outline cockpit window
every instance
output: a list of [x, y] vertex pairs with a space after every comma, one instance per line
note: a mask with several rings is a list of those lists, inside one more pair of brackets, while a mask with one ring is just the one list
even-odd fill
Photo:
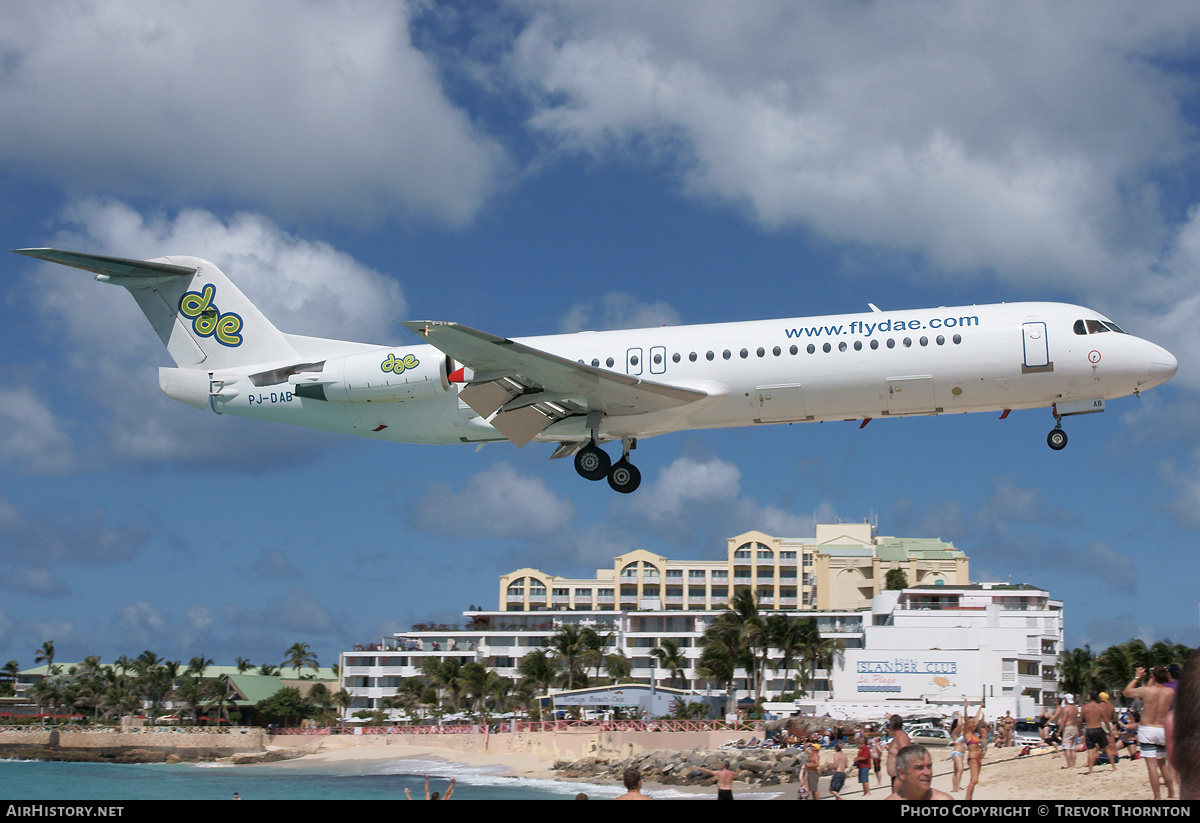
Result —
[[1111, 331], [1122, 334], [1127, 334], [1122, 329], [1112, 322], [1093, 319], [1081, 320], [1075, 320], [1073, 327], [1074, 333], [1078, 335], [1093, 334]]

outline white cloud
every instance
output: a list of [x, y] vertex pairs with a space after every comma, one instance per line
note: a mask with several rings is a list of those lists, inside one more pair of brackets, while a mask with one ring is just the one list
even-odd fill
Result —
[[521, 474], [506, 463], [498, 463], [475, 475], [457, 492], [443, 484], [433, 484], [414, 504], [413, 523], [426, 532], [452, 538], [492, 537], [497, 538], [545, 538], [573, 528], [577, 513], [576, 506], [550, 491], [541, 479]]
[[775, 535], [791, 537], [812, 536], [815, 531], [815, 520], [808, 516], [797, 516], [780, 509], [741, 496], [741, 471], [733, 464], [715, 457], [702, 458], [684, 455], [662, 469], [657, 478], [648, 483], [643, 478], [643, 486], [628, 505], [632, 528], [673, 544], [691, 547], [706, 547], [705, 552], [723, 546], [726, 538], [753, 529], [758, 529]]
[[681, 322], [679, 312], [663, 300], [644, 304], [631, 295], [619, 292], [610, 292], [587, 303], [575, 303], [560, 322], [560, 331], [564, 333], [592, 330], [633, 329], [677, 325]]
[[[375, 2], [339, 3], [194, 3], [183, 0], [115, 3], [81, 0], [68, 4], [6, 4], [0, 7], [1, 108], [5, 113], [5, 128], [0, 131], [0, 163], [19, 172], [43, 175], [70, 190], [132, 195], [169, 192], [177, 203], [212, 197], [248, 202], [289, 215], [329, 215], [354, 221], [398, 213], [452, 223], [468, 221], [481, 206], [506, 166], [504, 152], [444, 96], [434, 66], [412, 44], [409, 31], [410, 4]], [[86, 134], [86, 150], [80, 151], [79, 134]]]
[[72, 468], [75, 462], [75, 450], [73, 440], [63, 431], [64, 424], [47, 404], [30, 389], [19, 387], [9, 390], [0, 390], [0, 464], [35, 474], [59, 474]]
[[1169, 232], [1148, 176], [1190, 155], [1189, 128], [1182, 112], [1187, 87], [1169, 67], [1200, 32], [1200, 10], [1182, 6], [1009, 3], [998, 5], [886, 2], [864, 4], [761, 2], [749, 9], [716, 2], [648, 4], [614, 2], [528, 3], [529, 20], [516, 38], [506, 69], [534, 105], [529, 126], [560, 150], [662, 163], [675, 171], [684, 191], [740, 205], [763, 226], [804, 226], [827, 238], [921, 255], [935, 268], [955, 273], [994, 271], [1027, 287], [1040, 287], [1048, 275], [1087, 290], [1144, 273]]

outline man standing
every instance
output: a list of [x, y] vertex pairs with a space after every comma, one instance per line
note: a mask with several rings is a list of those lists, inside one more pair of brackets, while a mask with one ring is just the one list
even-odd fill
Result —
[[623, 778], [623, 782], [627, 790], [625, 794], [614, 799], [618, 800], [650, 800], [652, 799], [641, 792], [642, 783], [640, 771], [633, 768], [624, 770]]
[[910, 736], [903, 730], [903, 717], [897, 714], [890, 717], [889, 724], [890, 740], [887, 747], [887, 769], [891, 782], [892, 792], [897, 792], [897, 780], [898, 776], [896, 762], [899, 752], [911, 744]]
[[1073, 695], [1067, 694], [1051, 719], [1051, 723], [1057, 724], [1061, 732], [1064, 754], [1066, 761], [1066, 768], [1071, 769], [1076, 766], [1076, 752], [1075, 747], [1079, 732], [1078, 708]]
[[805, 773], [811, 801], [812, 800], [819, 800], [820, 758], [819, 746], [815, 743], [810, 743], [808, 749], [808, 757], [805, 766]]
[[1106, 726], [1111, 727], [1115, 722], [1115, 710], [1111, 704], [1100, 699], [1100, 693], [1094, 689], [1089, 693], [1089, 702], [1081, 708], [1085, 730], [1085, 741], [1088, 757], [1088, 774], [1092, 774], [1100, 752], [1104, 750], [1114, 771], [1116, 770], [1116, 749], [1106, 730]]
[[831, 778], [830, 789], [831, 792], [836, 798], [841, 791], [845, 783], [847, 763], [847, 756], [843, 750], [843, 742], [838, 742], [835, 747], [835, 752], [833, 764], [833, 773]]
[[698, 766], [698, 770], [716, 777], [718, 781], [717, 785], [718, 789], [717, 800], [733, 800], [732, 783], [737, 773], [730, 768], [730, 762], [724, 761], [720, 770], [711, 770]]
[[[897, 775], [895, 792], [886, 799], [911, 801], [954, 800], [949, 794], [931, 788], [933, 770], [931, 757], [927, 749], [919, 744], [912, 744], [901, 749], [895, 758]], [[893, 760], [889, 756], [889, 764]]]
[[1143, 700], [1143, 710], [1137, 732], [1139, 750], [1147, 765], [1149, 779], [1154, 799], [1160, 800], [1159, 771], [1167, 788], [1167, 799], [1173, 799], [1175, 777], [1174, 772], [1166, 758], [1164, 724], [1176, 693], [1167, 686], [1168, 672], [1163, 666], [1155, 666], [1151, 671], [1151, 677], [1145, 686], [1138, 686], [1145, 673], [1144, 667], [1137, 667], [1134, 677], [1122, 692], [1126, 698]]

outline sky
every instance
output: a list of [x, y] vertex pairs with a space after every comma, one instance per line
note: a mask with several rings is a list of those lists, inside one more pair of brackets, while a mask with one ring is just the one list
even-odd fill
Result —
[[1194, 418], [1200, 389], [1200, 5], [1179, 3], [759, 2], [256, 2], [67, 2], [0, 5], [0, 249], [48, 246], [138, 259], [185, 253], [214, 261], [283, 332], [384, 344], [412, 342], [400, 320], [447, 319], [504, 336], [740, 320], [1030, 300], [1083, 303], [1177, 355], [1180, 371], [1169, 384], [1068, 423], [1069, 447], [1048, 450], [1049, 410], [951, 416], [678, 433], [641, 441], [635, 455], [644, 483], [632, 496], [584, 481], [546, 445], [427, 446], [383, 443], [198, 411], [160, 393], [156, 370], [172, 362], [128, 294], [74, 270], [5, 253], [0, 266], [0, 658], [28, 667], [46, 640], [61, 661], [139, 654], [278, 664], [293, 643], [307, 642], [326, 666], [342, 651], [425, 621], [456, 623], [468, 607], [497, 608], [498, 575], [529, 565], [562, 576], [588, 576], [635, 547], [676, 558], [724, 558], [727, 538], [749, 530], [811, 539], [816, 522], [873, 520], [884, 535], [948, 539], [970, 556], [972, 579], [1034, 583], [1064, 602], [1067, 646], [1101, 648], [1133, 638], [1199, 645], [1200, 436]]

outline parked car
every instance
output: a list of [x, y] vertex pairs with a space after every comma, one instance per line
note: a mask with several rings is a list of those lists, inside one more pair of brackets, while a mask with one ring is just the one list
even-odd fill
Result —
[[916, 728], [908, 734], [912, 743], [918, 743], [924, 745], [950, 745], [952, 741], [949, 732], [944, 729], [932, 727]]
[[1039, 728], [1036, 722], [1029, 720], [1017, 720], [1013, 727], [1013, 744], [1016, 746], [1042, 746], [1043, 744]]

